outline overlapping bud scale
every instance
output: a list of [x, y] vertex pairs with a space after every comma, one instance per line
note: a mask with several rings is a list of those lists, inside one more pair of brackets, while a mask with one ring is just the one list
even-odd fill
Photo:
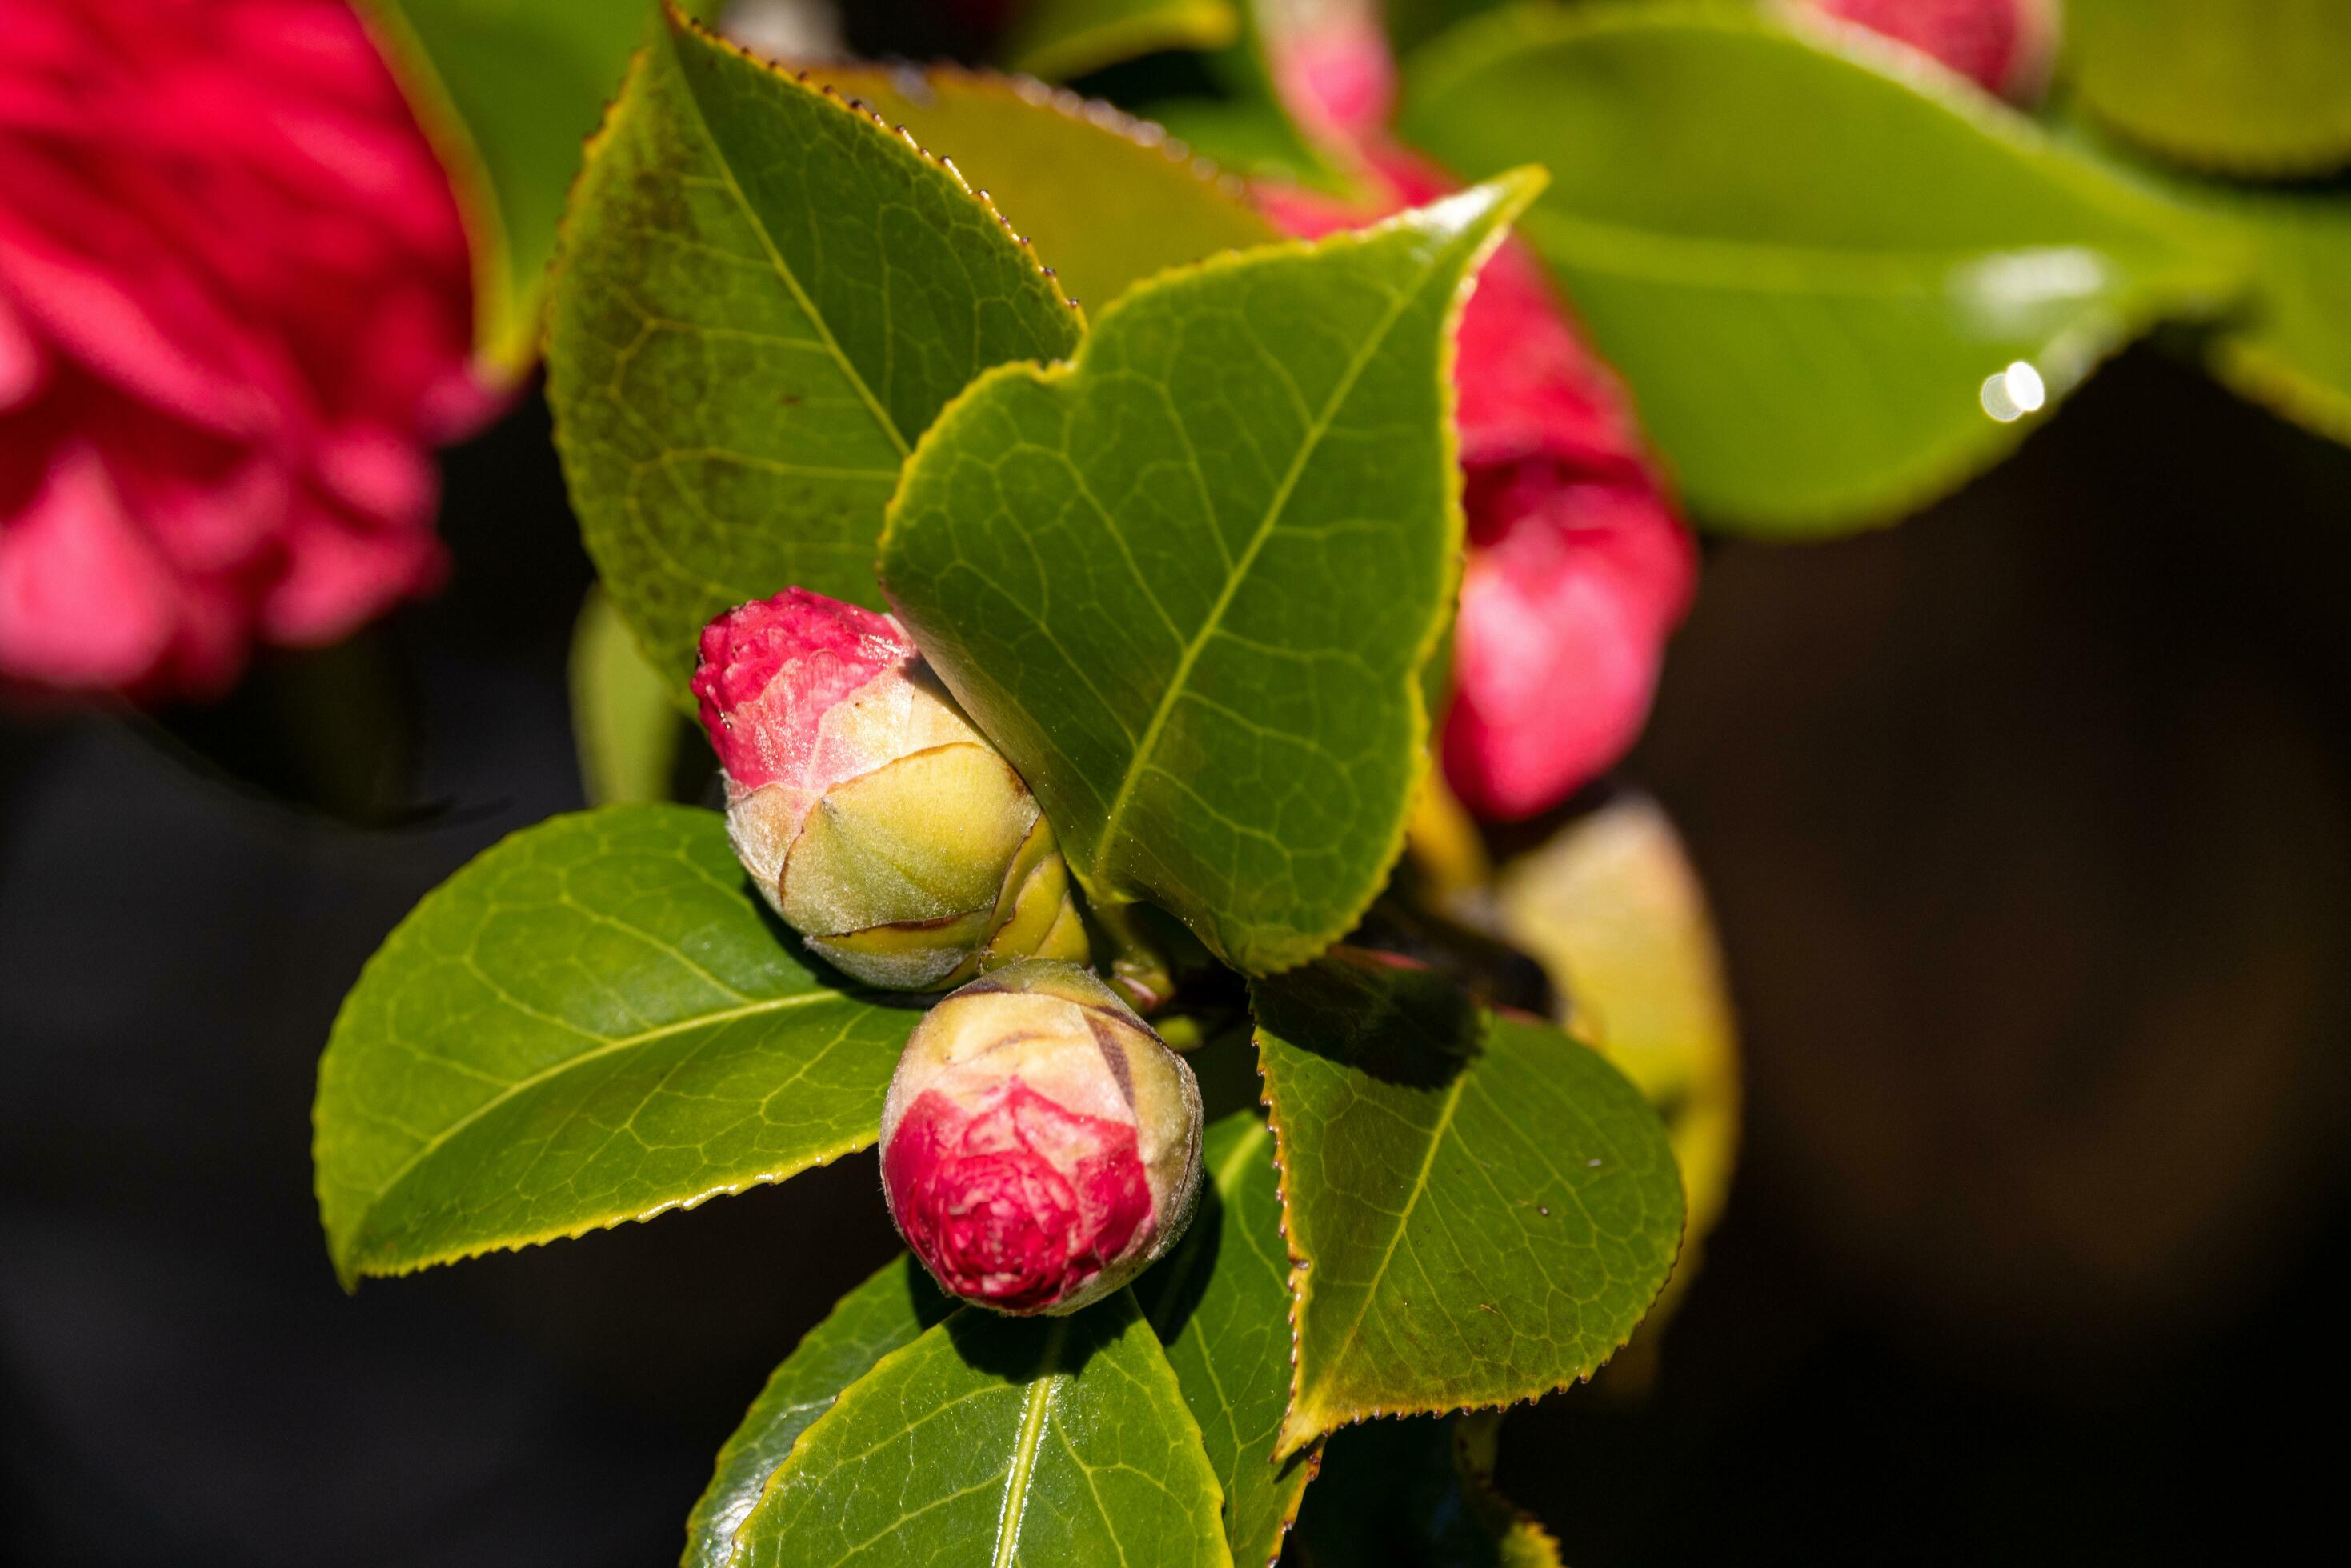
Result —
[[901, 991], [944, 989], [1004, 961], [1036, 956], [1083, 961], [1090, 947], [1062, 857], [1032, 794], [946, 693], [894, 618], [798, 588], [727, 612], [705, 629], [693, 690], [726, 777], [730, 839], [764, 898], [819, 955], [851, 977]]
[[1010, 1314], [1067, 1314], [1115, 1291], [1171, 1247], [1189, 1222], [1200, 1179], [1201, 1099], [1192, 1071], [1093, 973], [1071, 963], [1034, 961], [1008, 965], [966, 986], [935, 1006], [910, 1037], [886, 1099], [881, 1130], [885, 1197], [906, 1242], [946, 1292]]

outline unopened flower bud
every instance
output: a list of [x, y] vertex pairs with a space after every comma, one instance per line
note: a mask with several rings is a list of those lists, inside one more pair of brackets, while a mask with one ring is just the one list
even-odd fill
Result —
[[2038, 101], [2045, 90], [2057, 47], [2061, 19], [2057, 0], [1795, 0], [1795, 4], [1870, 30], [1925, 54], [1994, 94], [2028, 108]]
[[763, 897], [820, 956], [853, 978], [893, 990], [939, 990], [1003, 962], [1036, 956], [1083, 961], [1090, 948], [1061, 854], [1031, 792], [952, 701], [893, 618], [796, 588], [728, 612], [705, 628], [693, 690], [726, 777], [730, 839]]
[[1092, 972], [1070, 963], [1040, 961], [1011, 964], [966, 986], [935, 1006], [911, 1035], [887, 1096], [881, 1129], [885, 1198], [904, 1238], [945, 1290], [966, 1300], [1012, 1314], [1066, 1314], [1117, 1290], [1175, 1244], [1190, 1220], [1200, 1180], [1201, 1100], [1192, 1070]]

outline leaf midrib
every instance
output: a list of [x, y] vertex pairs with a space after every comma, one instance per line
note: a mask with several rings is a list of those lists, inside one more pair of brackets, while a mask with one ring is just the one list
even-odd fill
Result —
[[[1437, 1153], [1448, 1133], [1471, 1070], [1466, 1066], [1457, 1073], [1429, 1137], [1421, 1166], [1381, 1259], [1364, 1282], [1354, 1317], [1323, 1363], [1323, 1376], [1316, 1380], [1315, 1391], [1319, 1394], [1357, 1341], [1374, 1299], [1421, 1199], [1426, 1190]], [[1301, 1387], [1299, 1403], [1305, 1403], [1305, 1390]]]
[[1279, 524], [1300, 478], [1368, 364], [1405, 311], [1440, 268], [1432, 263], [1414, 287], [1400, 291], [1374, 332], [1368, 336], [1309, 429], [1251, 539], [1228, 573], [1223, 588], [1183, 653], [1122, 777], [1096, 843], [1093, 873], [1099, 878], [1117, 836], [1120, 824], [1200, 654], [1220, 626], [1222, 618]]
[[1064, 1374], [1059, 1370], [1060, 1354], [1068, 1330], [1068, 1318], [1056, 1318], [1041, 1353], [1039, 1373], [1025, 1392], [1021, 1421], [1011, 1466], [1007, 1475], [1006, 1490], [992, 1561], [992, 1568], [1011, 1568], [1028, 1504], [1030, 1480], [1048, 1421], [1051, 1396]]
[[[910, 455], [910, 443], [832, 334], [827, 322], [801, 285], [733, 172], [731, 163], [710, 124], [691, 76], [677, 53], [674, 32], [671, 50], [698, 128], [726, 183], [780, 280], [785, 284], [802, 313], [902, 460]], [[790, 90], [802, 90], [793, 84]]]
[[421, 1164], [468, 1127], [520, 1096], [574, 1069], [622, 1050], [632, 1049], [696, 1028], [722, 1025], [767, 1013], [847, 1000], [837, 992], [814, 992], [768, 999], [720, 1012], [699, 1014], [616, 1039], [554, 1064], [505, 1087], [424, 1141], [385, 1181], [365, 1197], [342, 1262], [348, 1262], [358, 1243], [361, 1227]]

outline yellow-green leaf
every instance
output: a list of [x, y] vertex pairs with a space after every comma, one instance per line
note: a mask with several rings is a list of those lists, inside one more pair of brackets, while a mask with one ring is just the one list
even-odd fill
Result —
[[944, 67], [818, 66], [810, 76], [904, 128], [990, 198], [1055, 273], [1067, 294], [1097, 311], [1145, 275], [1227, 249], [1245, 248], [1277, 237], [1234, 183], [1181, 155], [1156, 127], [1035, 82]]
[[1170, 49], [1197, 50], [1220, 48], [1233, 43], [1240, 25], [1236, 0], [1026, 0], [1008, 42], [1008, 59], [1014, 69], [1050, 79], [1071, 78], [1145, 54]]
[[1217, 1517], [1218, 1487], [1165, 1355], [1127, 1293], [1066, 1318], [1011, 1318], [968, 1307], [882, 1359], [802, 1433], [737, 1535], [736, 1568], [915, 1568], [933, 1564], [1031, 1568], [1120, 1563], [1137, 1568], [1230, 1568]]
[[793, 586], [874, 605], [873, 547], [904, 457], [943, 405], [983, 369], [1009, 359], [1058, 358], [1077, 343], [1081, 319], [1001, 218], [956, 175], [873, 116], [737, 51], [672, 12], [636, 65], [594, 149], [569, 207], [549, 324], [549, 390], [570, 495], [607, 590], [666, 676], [684, 682], [702, 625], [726, 607]]
[[574, 735], [585, 796], [590, 805], [667, 800], [686, 730], [678, 689], [645, 659], [633, 636], [601, 590], [590, 589], [574, 631], [568, 670]]
[[1201, 1207], [1183, 1241], [1135, 1285], [1202, 1433], [1210, 1462], [1224, 1488], [1226, 1536], [1235, 1563], [1253, 1566], [1273, 1562], [1317, 1463], [1311, 1449], [1276, 1463], [1273, 1452], [1288, 1403], [1291, 1341], [1288, 1313], [1290, 1264], [1281, 1232], [1280, 1203], [1271, 1134], [1259, 1112], [1245, 1108], [1223, 1116], [1207, 1129], [1202, 1157], [1208, 1178]]
[[915, 1012], [870, 1003], [814, 971], [752, 896], [716, 814], [684, 807], [632, 805], [558, 817], [504, 839], [426, 898], [386, 940], [343, 1004], [320, 1066], [314, 1146], [318, 1195], [334, 1262], [346, 1282], [637, 1220], [820, 1165], [874, 1141], [883, 1095]]
[[732, 1568], [739, 1532], [806, 1428], [884, 1355], [911, 1344], [958, 1305], [941, 1293], [912, 1255], [902, 1255], [841, 1300], [774, 1373], [717, 1458], [713, 1480], [689, 1517], [682, 1568]]
[[1844, 54], [1748, 6], [1522, 7], [1470, 22], [1419, 55], [1408, 70], [1402, 134], [1465, 177], [1536, 160], [1553, 181], [1521, 225], [1603, 353], [1632, 386], [1643, 421], [1703, 522], [1766, 535], [1817, 535], [1886, 521], [1942, 493], [2000, 457], [2109, 354], [2160, 317], [2211, 313], [2240, 283], [2232, 260], [2189, 220], [2053, 146], [2023, 117], [1890, 47]]
[[2085, 106], [2103, 122], [2156, 152], [2191, 167], [2245, 177], [2318, 174], [2351, 163], [2351, 7], [2337, 0], [2065, 0], [2064, 19], [2071, 80]]
[[1260, 1059], [1280, 1164], [1287, 1238], [1299, 1267], [1292, 1284], [1296, 1352], [1290, 1406], [1277, 1452], [1293, 1453], [1321, 1435], [1371, 1416], [1500, 1406], [1537, 1397], [1589, 1375], [1628, 1338], [1671, 1272], [1682, 1233], [1685, 1206], [1672, 1151], [1656, 1111], [1605, 1058], [1531, 1018], [1486, 1012], [1434, 972], [1344, 949], [1310, 967], [1253, 986]]

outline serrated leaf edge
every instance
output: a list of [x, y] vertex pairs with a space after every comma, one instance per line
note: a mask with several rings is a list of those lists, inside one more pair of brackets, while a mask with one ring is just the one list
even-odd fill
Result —
[[[1304, 1449], [1303, 1472], [1282, 1513], [1272, 1551], [1265, 1560], [1264, 1568], [1277, 1568], [1283, 1542], [1298, 1519], [1307, 1490], [1319, 1474], [1322, 1457], [1320, 1437]], [[1196, 1232], [1187, 1234], [1178, 1247], [1156, 1266], [1163, 1268], [1187, 1266], [1196, 1250]], [[1222, 1199], [1225, 1192], [1224, 1165], [1209, 1177]], [[1270, 1126], [1260, 1116], [1258, 1125], [1259, 1137], [1271, 1137]], [[1165, 1332], [1145, 1314], [1145, 1321], [1165, 1345]], [[1277, 1453], [1270, 1457], [1270, 1463], [1278, 1466], [1284, 1461], [1284, 1457]], [[1285, 1256], [1290, 1256], [1285, 1226], [1278, 1225], [1283, 1233]], [[1246, 1147], [1253, 1155], [1256, 1146], [1254, 1139]], [[1277, 1152], [1274, 1162], [1279, 1184], [1279, 1159]], [[1295, 1335], [1293, 1331], [1293, 1366], [1295, 1362]], [[1228, 1165], [1233, 1163], [1235, 1157], [1228, 1156]], [[1224, 1505], [1228, 1509], [1231, 1501], [1228, 1497]], [[1261, 1088], [1259, 1099], [1262, 1109], [1263, 1095]], [[1168, 1293], [1172, 1295], [1174, 1288], [1171, 1283]], [[1259, 1081], [1263, 1085], [1261, 1071]]]
[[[810, 67], [799, 76], [827, 81], [860, 77], [876, 78], [895, 86], [894, 78], [911, 75], [935, 92], [941, 82], [953, 82], [972, 92], [1003, 96], [1101, 131], [1157, 154], [1233, 203], [1235, 208], [1256, 223], [1268, 244], [1280, 240], [1280, 234], [1247, 199], [1247, 182], [1194, 149], [1157, 122], [1134, 115], [1103, 99], [1091, 98], [1029, 74], [1003, 72], [947, 60], [920, 64], [861, 60]], [[867, 107], [853, 95], [846, 100], [853, 109]], [[778, 62], [769, 62], [778, 70], [794, 68]], [[993, 201], [983, 187], [976, 193]]]
[[[1291, 1201], [1288, 1168], [1282, 1153], [1286, 1138], [1263, 1064], [1263, 1028], [1253, 1023], [1250, 1039], [1258, 1053], [1261, 1102], [1275, 1139], [1275, 1161], [1281, 1211], [1281, 1234], [1290, 1259], [1291, 1386], [1289, 1409], [1272, 1457], [1277, 1463], [1335, 1431], [1373, 1419], [1507, 1410], [1586, 1383], [1629, 1343], [1679, 1266], [1687, 1231], [1687, 1193], [1683, 1188], [1682, 1223], [1667, 1269], [1639, 1314], [1616, 1342], [1594, 1359], [1589, 1371], [1510, 1400], [1461, 1404], [1405, 1404], [1366, 1407], [1358, 1413], [1332, 1418], [1332, 1412], [1311, 1416], [1301, 1408], [1302, 1318], [1312, 1292], [1312, 1261], [1302, 1252], [1292, 1237], [1290, 1219]], [[1605, 1056], [1547, 1020], [1528, 1018], [1605, 1061]], [[1672, 1162], [1677, 1189], [1683, 1184], [1678, 1161]]]
[[[414, 1168], [414, 1159], [369, 1198], [347, 1241], [339, 1240], [326, 1223], [325, 1176], [329, 1138], [320, 1119], [330, 1072], [338, 1072], [334, 1050], [353, 1002], [443, 890], [466, 873], [522, 838], [557, 824], [611, 812], [709, 815], [701, 808], [665, 803], [640, 803], [561, 813], [518, 830], [485, 847], [419, 899], [371, 954], [339, 1004], [320, 1061], [318, 1088], [312, 1106], [312, 1189], [328, 1237], [329, 1257], [342, 1289], [352, 1293], [362, 1278], [399, 1278], [434, 1267], [503, 1251], [514, 1251], [652, 1219], [672, 1210], [692, 1210], [712, 1199], [778, 1183], [808, 1170], [824, 1168], [876, 1142], [879, 1135], [825, 1147], [817, 1158], [637, 1210], [622, 1212], [505, 1240], [440, 1251], [394, 1264], [371, 1264], [354, 1258], [369, 1216]], [[827, 991], [774, 999], [760, 1011], [838, 999], [861, 1001], [855, 992]], [[458, 1125], [468, 1125], [485, 1113], [486, 1106], [468, 1114]], [[565, 1070], [580, 1060], [575, 1057], [558, 1067]]]
[[[1407, 683], [1412, 763], [1404, 799], [1381, 861], [1384, 869], [1402, 854], [1415, 801], [1428, 769], [1429, 718], [1418, 696], [1422, 671], [1441, 645], [1452, 619], [1462, 568], [1459, 542], [1466, 533], [1457, 425], [1455, 375], [1459, 318], [1482, 265], [1508, 236], [1511, 223], [1539, 194], [1548, 177], [1537, 165], [1506, 171], [1432, 202], [1313, 240], [1287, 239], [1241, 251], [1227, 251], [1165, 269], [1133, 286], [1102, 311], [1105, 323], [1141, 295], [1215, 272], [1248, 266], [1276, 257], [1300, 257], [1356, 244], [1423, 220], [1430, 211], [1480, 191], [1493, 193], [1488, 232], [1466, 259], [1445, 315], [1437, 366], [1442, 417], [1438, 435], [1449, 535], [1453, 541], [1437, 607], [1411, 661]], [[909, 454], [886, 510], [877, 553], [885, 562], [898, 527], [908, 478], [926, 448], [997, 381], [1022, 377], [1048, 389], [1080, 373], [1086, 360], [1091, 332], [1070, 358], [1047, 364], [1015, 360], [989, 368], [946, 403]], [[1362, 898], [1311, 950], [1246, 972], [1266, 978], [1309, 963], [1355, 926], [1378, 895], [1381, 878], [1373, 878]], [[1068, 855], [1064, 856], [1090, 901], [1120, 905], [1144, 901], [1133, 896], [1112, 896]], [[919, 645], [922, 639], [883, 576], [883, 592]], [[1217, 945], [1178, 912], [1167, 910], [1214, 951]]]

